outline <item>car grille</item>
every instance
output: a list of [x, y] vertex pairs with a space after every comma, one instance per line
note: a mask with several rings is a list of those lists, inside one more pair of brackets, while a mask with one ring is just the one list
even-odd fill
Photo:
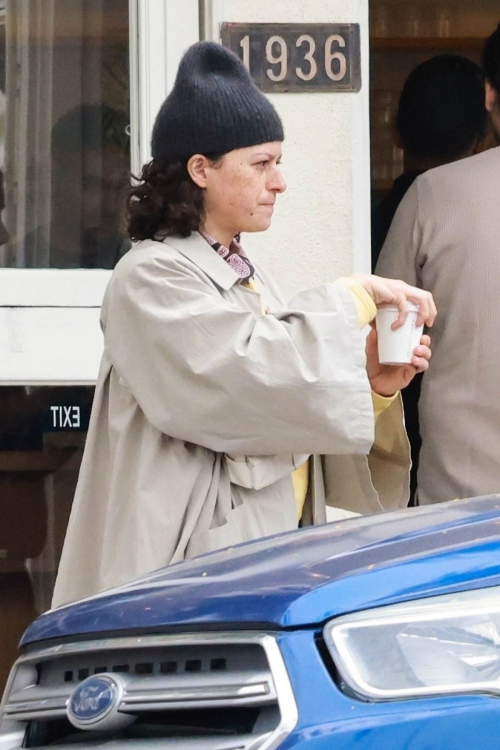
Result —
[[[297, 711], [289, 680], [276, 640], [269, 634], [239, 633], [213, 634], [148, 637], [140, 638], [121, 638], [65, 644], [30, 653], [20, 658], [14, 666], [5, 694], [0, 717], [0, 750], [12, 750], [23, 747], [97, 747], [118, 741], [135, 750], [161, 742], [162, 748], [193, 748], [211, 750], [271, 750], [279, 746], [296, 724]], [[71, 696], [81, 682], [91, 675], [120, 675], [126, 677], [118, 711], [130, 716], [130, 724], [118, 730], [78, 729], [67, 719], [66, 707]]]

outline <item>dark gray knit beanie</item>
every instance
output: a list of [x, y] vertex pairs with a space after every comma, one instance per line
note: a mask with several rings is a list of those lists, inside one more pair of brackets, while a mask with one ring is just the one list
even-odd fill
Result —
[[152, 154], [155, 159], [181, 160], [197, 153], [205, 154], [224, 153], [237, 149], [274, 141], [283, 141], [284, 135], [281, 121], [271, 102], [257, 89], [245, 67], [235, 54], [215, 42], [199, 42], [190, 47], [181, 60], [174, 87], [162, 106], [155, 121], [152, 137]]

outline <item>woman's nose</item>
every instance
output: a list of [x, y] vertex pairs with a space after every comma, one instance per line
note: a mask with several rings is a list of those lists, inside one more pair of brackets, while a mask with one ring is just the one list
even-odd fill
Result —
[[287, 185], [280, 170], [277, 166], [273, 171], [271, 178], [267, 187], [271, 191], [278, 193], [283, 193], [287, 189]]

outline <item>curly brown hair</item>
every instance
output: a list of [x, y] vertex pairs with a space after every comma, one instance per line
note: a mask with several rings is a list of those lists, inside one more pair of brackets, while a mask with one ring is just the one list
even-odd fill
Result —
[[[203, 190], [192, 181], [187, 168], [187, 160], [174, 162], [163, 159], [154, 159], [143, 166], [141, 175], [127, 193], [126, 210], [127, 230], [131, 239], [135, 241], [178, 235], [185, 237], [198, 230], [203, 223], [205, 215]], [[206, 154], [211, 163], [215, 163], [222, 158], [222, 154]]]

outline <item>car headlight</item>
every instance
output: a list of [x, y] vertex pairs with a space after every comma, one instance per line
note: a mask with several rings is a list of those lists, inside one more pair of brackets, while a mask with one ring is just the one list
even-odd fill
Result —
[[347, 686], [359, 697], [373, 701], [380, 701], [461, 693], [479, 693], [500, 694], [500, 586], [378, 608], [338, 618], [328, 623], [324, 629], [325, 641], [341, 676]]

